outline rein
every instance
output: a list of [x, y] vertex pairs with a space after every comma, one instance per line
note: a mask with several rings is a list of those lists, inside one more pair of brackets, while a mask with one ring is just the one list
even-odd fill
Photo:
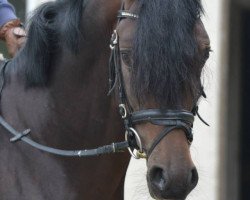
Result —
[[1, 117], [0, 118], [0, 123], [8, 132], [14, 136], [14, 137], [10, 139], [10, 142], [14, 143], [20, 141], [22, 141], [26, 143], [35, 148], [45, 152], [61, 156], [72, 157], [87, 157], [98, 156], [104, 154], [116, 153], [121, 152], [128, 147], [128, 143], [127, 142], [113, 143], [110, 145], [103, 146], [95, 149], [91, 149], [85, 150], [87, 149], [79, 150], [65, 150], [57, 149], [42, 145], [34, 141], [27, 137], [31, 132], [30, 128], [22, 132], [17, 131], [12, 127]]
[[[94, 149], [70, 150], [66, 150], [58, 149], [46, 146], [38, 143], [34, 141], [28, 137], [31, 133], [30, 129], [25, 130], [22, 132], [20, 132], [16, 130], [9, 124], [4, 120], [2, 116], [0, 116], [0, 125], [6, 129], [13, 137], [10, 140], [11, 143], [15, 143], [21, 141], [35, 148], [48, 153], [60, 156], [69, 157], [89, 157], [98, 156], [106, 154], [117, 153], [124, 152], [129, 146], [128, 142], [126, 141], [121, 142], [113, 143], [109, 145], [102, 146]], [[4, 61], [0, 66], [0, 96], [1, 96], [3, 88], [4, 88], [5, 80], [4, 73], [5, 75], [5, 70], [10, 60], [4, 60]]]
[[[151, 109], [143, 110], [135, 112], [132, 112], [132, 108], [129, 103], [126, 93], [121, 68], [121, 62], [119, 44], [119, 37], [115, 29], [111, 39], [110, 49], [111, 47], [111, 55], [109, 63], [109, 88], [110, 86], [109, 94], [113, 91], [118, 83], [119, 97], [120, 101], [119, 108], [120, 114], [124, 122], [126, 131], [125, 136], [125, 141], [123, 142], [114, 143], [94, 149], [72, 150], [63, 150], [50, 147], [37, 143], [28, 137], [31, 133], [30, 129], [20, 132], [17, 131], [11, 126], [0, 116], [0, 124], [13, 136], [9, 141], [13, 143], [20, 141], [24, 142], [35, 148], [45, 152], [61, 156], [72, 157], [90, 157], [113, 153], [124, 152], [125, 149], [128, 149], [131, 155], [136, 159], [143, 158], [149, 158], [154, 149], [160, 142], [167, 135], [174, 129], [181, 129], [185, 131], [187, 139], [191, 145], [193, 138], [192, 129], [194, 120], [194, 116], [198, 113], [198, 106], [191, 112], [183, 110], [173, 110]], [[166, 126], [166, 127], [153, 142], [150, 148], [146, 153], [143, 149], [139, 133], [133, 128], [136, 123], [149, 122], [155, 125]], [[118, 15], [118, 24], [123, 18], [138, 19], [138, 15], [122, 9]], [[9, 61], [5, 61], [0, 68], [0, 96], [1, 94], [5, 83], [4, 76], [5, 70]]]

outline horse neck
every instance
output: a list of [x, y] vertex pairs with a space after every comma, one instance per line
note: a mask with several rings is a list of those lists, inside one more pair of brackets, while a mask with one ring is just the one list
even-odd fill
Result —
[[[57, 118], [61, 121], [57, 124], [66, 124], [79, 135], [83, 135], [83, 131], [89, 133], [83, 137], [85, 138], [89, 137], [92, 143], [96, 140], [97, 137], [102, 138], [104, 143], [116, 140], [121, 136], [115, 133], [121, 131], [121, 125], [120, 118], [117, 113], [116, 104], [112, 98], [107, 96], [108, 90], [108, 63], [110, 54], [109, 43], [116, 17], [115, 18], [117, 12], [113, 12], [112, 16], [106, 17], [106, 21], [100, 23], [100, 27], [95, 24], [93, 28], [91, 23], [90, 25], [86, 23], [84, 28], [88, 27], [85, 40], [88, 42], [83, 42], [77, 55], [72, 54], [67, 48], [63, 49], [60, 58], [56, 64], [56, 73], [54, 73], [49, 91], [54, 107], [54, 118]], [[114, 127], [113, 135], [106, 131], [108, 123], [113, 123]], [[111, 18], [114, 19], [112, 23], [110, 22]], [[97, 33], [97, 35], [93, 35], [93, 33]]]
[[[92, 142], [96, 143], [96, 138], [98, 137], [103, 139], [104, 143], [119, 139], [120, 135], [116, 133], [121, 131], [121, 122], [114, 101], [111, 97], [107, 97], [108, 87], [108, 64], [110, 53], [109, 45], [110, 39], [116, 20], [117, 11], [120, 6], [120, 1], [117, 0], [116, 3], [108, 4], [104, 1], [99, 1], [101, 5], [97, 9], [96, 2], [93, 1], [93, 10], [97, 13], [101, 13], [101, 16], [96, 15], [97, 18], [94, 23], [90, 19], [85, 23], [83, 28], [86, 32], [85, 37], [85, 42], [81, 43], [79, 53], [75, 56], [66, 49], [68, 48], [63, 49], [58, 62], [56, 72], [54, 75], [52, 84], [49, 90], [55, 106], [55, 118], [60, 118], [60, 124], [67, 124], [76, 134], [80, 135], [87, 130], [90, 134], [84, 135], [85, 139], [88, 136]], [[87, 12], [85, 18], [91, 18], [93, 13], [92, 8], [90, 3], [88, 10], [90, 17]], [[107, 127], [110, 122], [112, 123], [111, 127], [106, 133]], [[113, 12], [108, 11], [113, 9]]]
[[[108, 87], [108, 56], [106, 52], [105, 54], [100, 54], [98, 58], [91, 58], [87, 59], [81, 55], [77, 56], [77, 59], [70, 59], [71, 61], [65, 56], [60, 65], [53, 79], [52, 85], [49, 89], [49, 95], [51, 99], [51, 104], [53, 108], [52, 113], [53, 118], [58, 120], [59, 127], [63, 124], [67, 125], [69, 129], [74, 130], [74, 133], [79, 137], [72, 136], [76, 139], [82, 136], [86, 139], [95, 140], [97, 137], [105, 139], [105, 133], [104, 135], [106, 125], [111, 121], [116, 121], [120, 118], [116, 114], [114, 107], [114, 103], [111, 97], [107, 97]], [[87, 134], [83, 135], [84, 131]], [[98, 134], [102, 134], [99, 137]]]

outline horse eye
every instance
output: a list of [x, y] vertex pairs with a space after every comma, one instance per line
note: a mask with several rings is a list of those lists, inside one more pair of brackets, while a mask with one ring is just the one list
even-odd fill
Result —
[[212, 52], [211, 47], [207, 47], [209, 48], [206, 48], [204, 55], [204, 59], [207, 60], [210, 56], [210, 52]]
[[126, 66], [127, 65], [128, 67], [132, 67], [133, 64], [132, 59], [131, 52], [127, 51], [123, 51], [125, 52], [121, 52], [122, 60]]
[[210, 52], [212, 52], [211, 48], [209, 47], [205, 49], [202, 53], [200, 58], [201, 60], [200, 59], [201, 63], [200, 63], [202, 67], [204, 66], [206, 62], [209, 58], [210, 56]]

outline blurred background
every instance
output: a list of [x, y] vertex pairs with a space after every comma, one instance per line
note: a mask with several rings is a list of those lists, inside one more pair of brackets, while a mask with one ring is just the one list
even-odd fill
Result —
[[[248, 122], [250, 128], [250, 0], [203, 0], [205, 12], [203, 19], [206, 28], [211, 40], [212, 52], [209, 60], [206, 65], [202, 78], [208, 98], [204, 99], [200, 102], [200, 113], [209, 123], [211, 127], [206, 127], [197, 119], [195, 123], [194, 132], [195, 136], [194, 142], [191, 148], [193, 159], [198, 169], [200, 178], [198, 185], [188, 198], [190, 200], [250, 200], [250, 133], [248, 126]], [[146, 172], [146, 165], [145, 161], [131, 160], [130, 166], [127, 173], [125, 189], [125, 200], [132, 200], [151, 199], [147, 191], [145, 176]], [[24, 21], [30, 12], [43, 1], [39, 0], [9, 0], [16, 8], [17, 16]], [[0, 42], [0, 50], [7, 56], [3, 44]]]

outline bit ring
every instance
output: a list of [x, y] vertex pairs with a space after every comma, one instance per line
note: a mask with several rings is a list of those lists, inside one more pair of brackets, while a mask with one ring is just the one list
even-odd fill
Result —
[[134, 149], [133, 149], [130, 147], [128, 147], [128, 150], [132, 157], [134, 157], [136, 159], [145, 158], [146, 156], [146, 155], [143, 151], [142, 147], [142, 143], [139, 135], [135, 129], [131, 127], [125, 132], [125, 140], [127, 141], [129, 140], [128, 135], [129, 137], [129, 131], [131, 131], [135, 137], [137, 145], [138, 145], [139, 149], [140, 150]]

